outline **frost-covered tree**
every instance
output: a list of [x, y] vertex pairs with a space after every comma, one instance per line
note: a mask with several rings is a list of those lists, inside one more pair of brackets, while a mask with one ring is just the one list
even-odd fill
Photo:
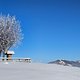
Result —
[[22, 38], [22, 33], [20, 23], [18, 20], [16, 20], [15, 16], [6, 15], [8, 16], [4, 15], [0, 15], [0, 54], [1, 52], [5, 53], [13, 46], [17, 44], [21, 41], [23, 37]]

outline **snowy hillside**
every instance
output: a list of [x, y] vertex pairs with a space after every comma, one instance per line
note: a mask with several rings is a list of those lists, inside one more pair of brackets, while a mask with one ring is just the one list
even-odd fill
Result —
[[0, 80], [80, 80], [80, 68], [75, 67], [65, 66], [53, 64], [47, 64], [33, 63], [28, 64], [30, 63], [21, 63], [17, 62], [15, 63], [11, 63], [7, 64], [3, 63], [0, 63]]
[[55, 60], [57, 61], [52, 61], [48, 63], [51, 64], [55, 64], [67, 66], [78, 67], [80, 67], [80, 61], [78, 60], [79, 61], [75, 61], [63, 60]]

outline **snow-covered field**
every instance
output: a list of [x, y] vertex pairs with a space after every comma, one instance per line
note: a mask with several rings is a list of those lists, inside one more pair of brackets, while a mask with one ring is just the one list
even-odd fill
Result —
[[48, 64], [34, 63], [29, 63], [31, 64], [27, 63], [19, 63], [21, 62], [11, 63], [7, 64], [6, 62], [6, 64], [1, 62], [0, 63], [0, 80], [80, 80], [80, 68], [74, 67], [64, 66], [53, 64]]

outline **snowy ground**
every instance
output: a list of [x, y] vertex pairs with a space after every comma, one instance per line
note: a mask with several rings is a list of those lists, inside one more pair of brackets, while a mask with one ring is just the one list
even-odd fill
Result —
[[21, 62], [11, 63], [7, 64], [6, 62], [6, 64], [1, 62], [0, 63], [0, 80], [80, 80], [80, 68], [74, 67], [64, 66], [53, 64], [46, 64], [32, 63], [28, 64], [30, 63], [19, 63]]

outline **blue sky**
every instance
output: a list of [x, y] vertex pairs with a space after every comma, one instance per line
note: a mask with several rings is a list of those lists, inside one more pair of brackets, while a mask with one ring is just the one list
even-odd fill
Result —
[[47, 62], [51, 60], [62, 59], [77, 60], [79, 59], [80, 61], [80, 0], [13, 0], [0, 0], [0, 11], [2, 14], [7, 15], [8, 13], [12, 16], [14, 16], [15, 15], [17, 19], [21, 22], [21, 26], [24, 36], [24, 38], [20, 46], [17, 47], [19, 48], [14, 48], [15, 53], [14, 57], [29, 57], [33, 59], [31, 60], [38, 61]]

